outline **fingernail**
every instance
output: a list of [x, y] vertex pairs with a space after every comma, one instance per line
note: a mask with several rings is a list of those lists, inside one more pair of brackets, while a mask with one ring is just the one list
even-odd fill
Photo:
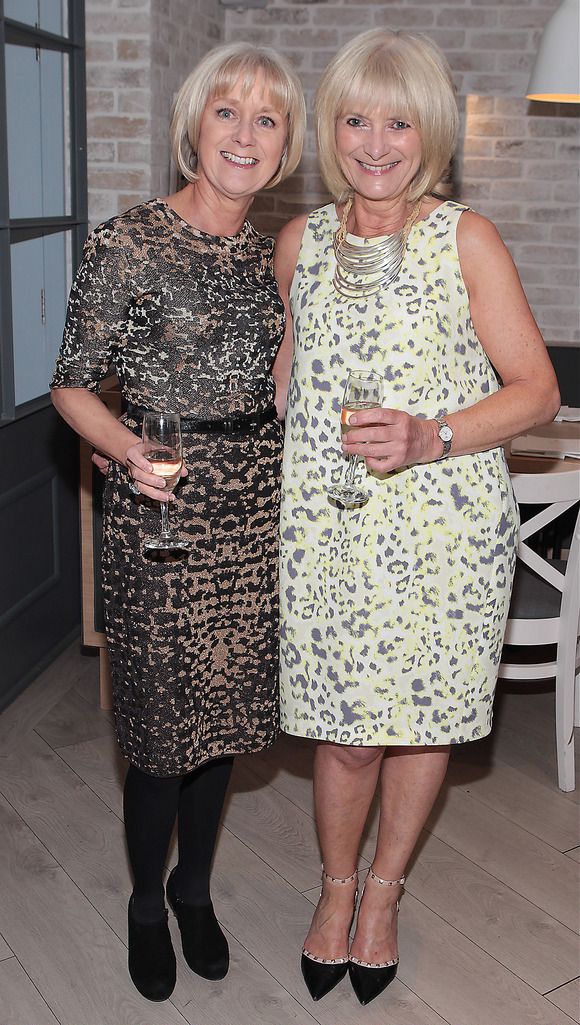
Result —
[[349, 425], [358, 423], [358, 419], [356, 415], [350, 415], [348, 423]]

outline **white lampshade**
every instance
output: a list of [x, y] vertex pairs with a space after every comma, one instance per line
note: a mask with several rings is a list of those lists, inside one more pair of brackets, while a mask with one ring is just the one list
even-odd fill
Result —
[[526, 94], [528, 99], [536, 100], [580, 103], [580, 0], [564, 0], [546, 24]]

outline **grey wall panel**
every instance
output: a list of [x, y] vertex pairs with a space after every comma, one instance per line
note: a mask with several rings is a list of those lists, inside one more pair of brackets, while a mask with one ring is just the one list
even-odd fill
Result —
[[36, 675], [80, 627], [80, 610], [78, 500], [78, 440], [51, 407], [3, 427], [0, 433], [0, 464], [3, 468], [0, 493], [0, 708], [6, 704]]
[[3, 575], [8, 586], [0, 588], [0, 630], [57, 584], [60, 574], [57, 522], [58, 512], [58, 482], [52, 470], [45, 470], [4, 493], [0, 498], [0, 538], [8, 541], [3, 547]]

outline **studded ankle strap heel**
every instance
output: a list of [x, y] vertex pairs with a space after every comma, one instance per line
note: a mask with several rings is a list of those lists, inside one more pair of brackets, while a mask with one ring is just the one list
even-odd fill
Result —
[[[347, 973], [349, 962], [348, 952], [343, 956], [324, 958], [314, 954], [304, 947], [302, 951], [301, 964], [302, 975], [313, 1000], [319, 1000], [332, 990]], [[334, 886], [344, 886], [354, 883], [358, 883], [358, 873], [357, 869], [349, 877], [341, 878], [332, 876], [323, 869], [322, 876], [323, 887], [321, 891], [321, 897], [323, 892], [325, 882]], [[347, 941], [358, 894], [358, 884], [353, 899], [353, 910], [347, 933]]]
[[[379, 963], [367, 962], [350, 955], [349, 960], [349, 975], [353, 989], [360, 1003], [366, 1005], [382, 993], [395, 977], [399, 960], [398, 956], [392, 959]], [[367, 878], [384, 887], [404, 886], [406, 879], [404, 875], [395, 880], [387, 880], [377, 875], [371, 867]], [[397, 914], [399, 910], [399, 899], [396, 903]]]

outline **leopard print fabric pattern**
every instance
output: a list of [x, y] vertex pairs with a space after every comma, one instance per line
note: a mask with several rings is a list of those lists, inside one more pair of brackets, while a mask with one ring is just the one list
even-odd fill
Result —
[[[111, 463], [104, 494], [103, 581], [107, 638], [113, 679], [115, 723], [121, 750], [137, 768], [156, 776], [185, 774], [211, 758], [263, 749], [273, 743], [278, 732], [277, 569], [281, 426], [276, 420], [244, 436], [183, 433], [184, 459], [189, 474], [178, 486], [171, 516], [174, 530], [195, 541], [191, 552], [177, 557], [153, 557], [142, 552], [142, 539], [159, 531], [159, 505], [130, 495], [127, 471]], [[102, 225], [89, 237], [71, 294], [66, 327], [52, 387], [84, 388], [97, 393], [101, 379], [114, 369], [125, 401], [139, 407], [207, 418], [265, 411], [271, 404], [275, 388], [270, 370], [283, 333], [284, 313], [272, 272], [272, 241], [259, 235], [247, 221], [236, 236], [224, 238], [196, 231], [161, 200], [152, 200]], [[125, 423], [138, 434], [139, 425], [126, 414]]]
[[401, 274], [394, 285], [367, 300], [346, 299], [335, 292], [333, 238], [339, 222], [333, 205], [312, 213], [304, 234], [291, 293], [295, 341], [285, 440], [281, 524], [281, 727], [290, 734], [353, 745], [444, 745], [482, 738], [491, 728], [493, 698], [514, 572], [518, 514], [502, 448], [399, 469], [387, 475], [369, 474], [361, 461], [357, 476], [371, 494], [367, 505], [346, 510], [329, 500], [325, 488], [345, 474], [340, 445], [341, 401], [349, 368], [377, 370], [385, 378], [385, 405], [428, 419], [468, 407], [500, 387], [473, 326], [456, 246], [456, 226], [464, 207], [445, 201], [411, 230]]

